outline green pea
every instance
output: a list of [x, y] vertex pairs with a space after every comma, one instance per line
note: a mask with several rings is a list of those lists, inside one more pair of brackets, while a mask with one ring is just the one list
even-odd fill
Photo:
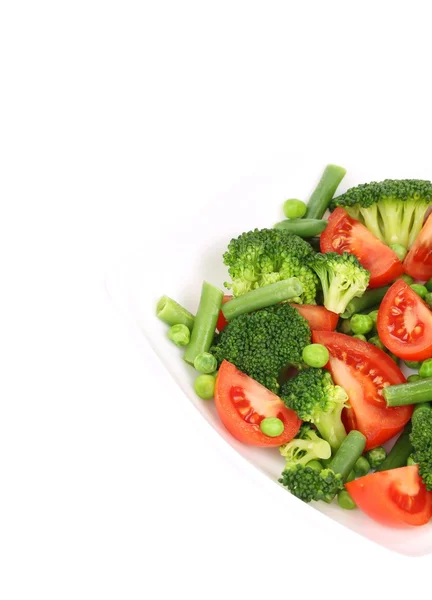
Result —
[[387, 349], [385, 347], [378, 336], [373, 336], [368, 339], [368, 342], [374, 345], [384, 351]]
[[210, 374], [214, 373], [217, 368], [217, 361], [215, 357], [211, 353], [207, 352], [203, 352], [196, 357], [194, 361], [194, 368], [199, 372], [205, 374]]
[[365, 335], [361, 334], [357, 334], [352, 336], [354, 338], [359, 339], [363, 341], [367, 341], [367, 339]]
[[368, 316], [372, 319], [375, 328], [376, 326], [378, 314], [378, 310], [373, 310], [375, 311], [371, 311]]
[[389, 246], [395, 253], [400, 261], [402, 261], [406, 258], [407, 250], [403, 245], [395, 243], [397, 244], [393, 244]]
[[287, 199], [284, 204], [283, 209], [285, 216], [289, 219], [302, 218], [306, 213], [307, 209], [307, 205], [303, 201], [296, 199]]
[[186, 325], [182, 324], [176, 324], [171, 327], [168, 331], [168, 336], [171, 341], [178, 346], [182, 347], [188, 345], [190, 340], [190, 331]]
[[412, 455], [410, 455], [407, 460], [407, 466], [413, 466], [417, 464]]
[[357, 477], [362, 477], [369, 473], [370, 469], [370, 465], [367, 459], [363, 456], [361, 456], [356, 462], [354, 466], [354, 472]]
[[418, 375], [422, 378], [427, 378], [432, 377], [432, 359], [426, 359], [421, 365], [419, 369]]
[[340, 323], [338, 328], [340, 332], [345, 334], [348, 335], [352, 333], [351, 324], [350, 319], [342, 319], [341, 318]]
[[355, 314], [351, 318], [351, 328], [354, 334], [364, 334], [368, 333], [372, 330], [374, 325], [373, 321], [369, 315]]
[[342, 489], [338, 494], [337, 498], [339, 506], [344, 509], [348, 510], [352, 510], [358, 507], [346, 489]]
[[323, 471], [323, 467], [322, 463], [317, 460], [313, 460], [309, 462], [308, 462], [306, 466], [320, 472], [322, 469]]
[[417, 293], [422, 299], [425, 298], [428, 292], [427, 288], [423, 285], [414, 283], [410, 285], [411, 289]]
[[386, 451], [381, 445], [370, 450], [366, 453], [366, 457], [372, 469], [376, 469], [385, 459], [387, 455]]
[[203, 374], [198, 376], [195, 380], [194, 385], [194, 389], [199, 397], [206, 400], [214, 398], [215, 381], [216, 383], [215, 377], [211, 375], [207, 374]]
[[414, 279], [410, 276], [406, 274], [402, 274], [398, 279], [402, 279], [403, 280], [408, 284], [410, 285], [414, 283]]
[[432, 292], [432, 278], [428, 280], [425, 284], [425, 286], [429, 292]]
[[407, 382], [411, 382], [420, 380], [421, 379], [420, 375], [416, 374], [412, 374], [407, 377]]
[[306, 346], [303, 350], [302, 355], [303, 360], [307, 365], [311, 367], [320, 368], [325, 366], [329, 360], [329, 353], [326, 347], [320, 344], [311, 344]]
[[284, 430], [284, 426], [283, 421], [276, 417], [268, 417], [263, 419], [260, 423], [260, 429], [263, 434], [269, 437], [276, 437], [282, 434]]
[[432, 307], [432, 293], [430, 292], [428, 292], [424, 298], [424, 300], [428, 305], [431, 309]]
[[410, 368], [413, 369], [419, 369], [422, 363], [421, 361], [410, 361], [404, 360], [405, 365]]

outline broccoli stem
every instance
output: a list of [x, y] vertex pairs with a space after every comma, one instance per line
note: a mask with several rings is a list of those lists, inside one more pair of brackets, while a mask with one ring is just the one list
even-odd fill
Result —
[[279, 222], [274, 225], [274, 229], [282, 229], [290, 233], [295, 234], [303, 238], [309, 238], [317, 236], [323, 232], [327, 226], [328, 222], [320, 219], [315, 219], [298, 218], [294, 219], [287, 219]]
[[344, 312], [340, 316], [344, 319], [348, 319], [353, 315], [360, 312], [370, 309], [376, 305], [379, 304], [390, 287], [391, 286], [384, 286], [382, 287], [373, 289], [367, 291], [360, 297], [355, 298], [349, 302]]
[[206, 282], [203, 282], [199, 306], [195, 319], [194, 326], [192, 330], [191, 339], [186, 349], [184, 356], [184, 360], [193, 365], [195, 358], [200, 354], [204, 352], [208, 352], [212, 343], [219, 313], [222, 304], [223, 292], [217, 288]]
[[340, 410], [335, 413], [337, 414], [331, 413], [328, 414], [324, 412], [321, 413], [319, 418], [314, 422], [321, 436], [328, 441], [332, 449], [338, 449], [343, 441], [346, 437], [346, 431], [341, 419], [342, 406]]
[[252, 312], [256, 310], [277, 304], [282, 301], [291, 300], [300, 296], [303, 292], [303, 288], [298, 278], [293, 277], [276, 282], [250, 291], [240, 296], [234, 298], [223, 305], [222, 311], [227, 321], [229, 321], [236, 317], [243, 314]]
[[358, 459], [359, 459], [363, 452], [366, 444], [366, 437], [360, 432], [356, 430], [351, 430], [342, 442], [339, 448], [330, 462], [328, 468], [341, 475], [343, 481], [345, 482]]
[[384, 388], [382, 392], [388, 407], [404, 406], [432, 401], [432, 378], [427, 378], [402, 384], [392, 385]]
[[166, 296], [162, 296], [159, 300], [156, 307], [156, 316], [165, 323], [170, 326], [181, 324], [185, 325], [191, 331], [193, 328], [195, 317], [186, 309], [172, 299]]
[[326, 166], [319, 182], [312, 194], [309, 200], [307, 209], [306, 218], [311, 219], [321, 219], [326, 211], [339, 185], [346, 173], [346, 169], [336, 165], [330, 164]]
[[383, 462], [376, 468], [376, 472], [389, 470], [405, 466], [409, 457], [413, 451], [413, 447], [410, 441], [411, 426], [411, 422], [408, 423]]

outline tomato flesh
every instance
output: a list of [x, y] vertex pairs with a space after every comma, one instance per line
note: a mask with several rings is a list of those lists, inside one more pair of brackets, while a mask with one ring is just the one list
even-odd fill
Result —
[[292, 304], [293, 307], [297, 309], [301, 316], [308, 321], [309, 325], [312, 330], [329, 331], [334, 331], [337, 325], [340, 316], [328, 310], [324, 306], [312, 305], [306, 305]]
[[426, 281], [432, 277], [432, 213], [428, 218], [416, 240], [407, 255], [404, 261], [404, 271], [415, 279]]
[[410, 287], [404, 280], [398, 280], [389, 289], [383, 299], [378, 312], [377, 325], [378, 334], [385, 346], [398, 357], [407, 360], [419, 361], [432, 357], [432, 314], [428, 306], [423, 301]]
[[340, 254], [347, 252], [355, 255], [363, 266], [370, 272], [369, 288], [379, 287], [388, 284], [403, 273], [404, 268], [394, 251], [377, 238], [360, 222], [350, 217], [343, 208], [339, 207], [329, 217], [327, 229], [320, 236], [320, 244], [321, 252], [336, 252]]
[[[223, 361], [217, 375], [215, 391], [215, 403], [220, 419], [231, 434], [240, 441], [246, 444], [264, 447], [277, 447], [291, 440], [299, 430], [301, 422], [295, 412], [286, 407], [280, 398], [269, 390], [239, 370], [231, 362]], [[284, 430], [282, 434], [276, 437], [270, 437], [262, 433], [259, 426], [262, 420], [267, 417], [278, 417], [284, 424]]]
[[420, 526], [428, 523], [432, 515], [432, 492], [427, 491], [418, 473], [418, 467], [414, 465], [391, 470], [369, 474], [346, 484], [346, 488], [360, 509], [373, 519], [385, 525], [393, 527]]
[[[220, 332], [223, 330], [228, 323], [222, 311], [223, 310], [220, 310], [216, 326], [216, 329]], [[224, 304], [232, 299], [232, 295], [224, 295], [222, 302], [222, 304]]]
[[357, 429], [367, 437], [366, 450], [379, 446], [390, 439], [403, 428], [412, 415], [412, 406], [388, 408], [382, 394], [383, 387], [403, 383], [407, 380], [392, 359], [384, 352], [371, 344], [340, 333], [330, 332], [319, 332], [313, 331], [312, 336], [313, 342], [325, 345], [329, 351], [330, 359], [326, 367], [331, 373], [334, 382], [344, 388], [348, 395], [350, 408], [344, 410], [344, 422], [348, 430]]

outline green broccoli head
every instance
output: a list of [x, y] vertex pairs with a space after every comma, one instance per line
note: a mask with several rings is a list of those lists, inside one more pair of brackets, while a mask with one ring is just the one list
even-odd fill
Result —
[[285, 382], [281, 391], [281, 397], [287, 407], [295, 411], [300, 419], [314, 424], [323, 438], [328, 442], [333, 449], [338, 449], [346, 435], [346, 431], [341, 419], [343, 409], [347, 406], [348, 396], [343, 388], [333, 383], [330, 373], [322, 369], [310, 368], [300, 372], [293, 378]]
[[283, 230], [269, 229], [255, 230], [241, 234], [238, 238], [231, 240], [223, 257], [224, 263], [227, 267], [232, 282], [226, 282], [225, 286], [233, 291], [234, 296], [239, 296], [251, 290], [292, 277], [297, 277], [301, 282], [303, 289], [303, 294], [297, 301], [311, 305], [315, 302], [318, 280], [315, 274], [308, 265], [308, 261], [314, 254], [311, 246], [300, 237], [289, 233]]
[[409, 249], [416, 239], [422, 227], [427, 210], [432, 203], [432, 182], [424, 180], [407, 179], [403, 180], [387, 180], [380, 182], [374, 182], [360, 185], [350, 189], [342, 195], [334, 198], [329, 209], [333, 210], [339, 206], [343, 207], [352, 217], [360, 221], [373, 233], [385, 243], [389, 245], [398, 243]]
[[227, 324], [221, 333], [216, 336], [211, 352], [216, 358], [219, 365], [224, 359], [232, 363], [240, 370], [253, 378], [272, 391], [278, 393], [279, 387], [278, 378], [282, 369], [289, 365], [299, 366], [302, 362], [302, 349], [310, 343], [311, 333], [307, 321], [288, 303], [282, 303], [255, 312], [244, 314], [235, 318]]
[[412, 417], [412, 430], [410, 436], [411, 443], [414, 449], [413, 456], [414, 461], [419, 465], [419, 473], [428, 490], [432, 490], [432, 407], [428, 404], [417, 406]]
[[335, 473], [330, 469], [324, 469], [319, 471], [306, 465], [295, 464], [285, 469], [282, 473], [279, 482], [289, 490], [294, 495], [305, 502], [317, 501], [332, 498], [343, 488], [343, 483], [341, 475]]
[[347, 253], [339, 254], [331, 252], [324, 254], [316, 254], [309, 264], [318, 276], [320, 280], [324, 299], [324, 304], [327, 309], [338, 314], [343, 313], [349, 303], [353, 298], [362, 296], [368, 286], [370, 278], [370, 273], [363, 267], [355, 256]]
[[304, 466], [312, 460], [325, 460], [331, 458], [331, 448], [329, 443], [317, 435], [317, 432], [313, 429], [309, 423], [303, 423], [296, 437], [279, 448], [281, 454], [286, 460], [286, 469], [296, 465], [300, 465]]

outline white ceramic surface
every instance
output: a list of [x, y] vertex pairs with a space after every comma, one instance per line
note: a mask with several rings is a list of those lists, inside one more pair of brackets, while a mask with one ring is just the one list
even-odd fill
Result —
[[[196, 372], [181, 359], [182, 352], [167, 339], [166, 326], [155, 317], [155, 306], [159, 297], [165, 294], [174, 298], [193, 312], [196, 311], [202, 280], [206, 280], [221, 287], [228, 276], [221, 257], [230, 239], [244, 231], [254, 228], [270, 226], [282, 218], [281, 207], [283, 200], [289, 197], [307, 198], [325, 165], [322, 160], [304, 160], [297, 158], [276, 157], [261, 167], [251, 176], [240, 178], [238, 183], [225, 193], [212, 197], [210, 185], [203, 198], [202, 211], [194, 216], [187, 215], [172, 232], [163, 228], [163, 224], [151, 223], [143, 224], [143, 245], [134, 254], [124, 258], [107, 276], [107, 290], [115, 303], [129, 319], [148, 339], [151, 345], [181, 389], [185, 397], [233, 450], [255, 467], [263, 485], [271, 485], [277, 499], [275, 505], [279, 507], [284, 518], [308, 518], [308, 510], [319, 520], [329, 518], [387, 548], [406, 555], [419, 556], [432, 552], [432, 526], [394, 530], [380, 526], [358, 511], [344, 511], [335, 504], [315, 503], [306, 505], [288, 493], [276, 482], [284, 463], [277, 450], [258, 449], [242, 445], [232, 438], [220, 422], [212, 402], [203, 401], [195, 395], [192, 386]], [[417, 164], [410, 170], [402, 170], [390, 165], [363, 165], [362, 169], [345, 164], [350, 170], [337, 192], [362, 182], [393, 177], [415, 177], [430, 178], [432, 174]], [[158, 258], [158, 246], [172, 249], [172, 257], [161, 264]]]

